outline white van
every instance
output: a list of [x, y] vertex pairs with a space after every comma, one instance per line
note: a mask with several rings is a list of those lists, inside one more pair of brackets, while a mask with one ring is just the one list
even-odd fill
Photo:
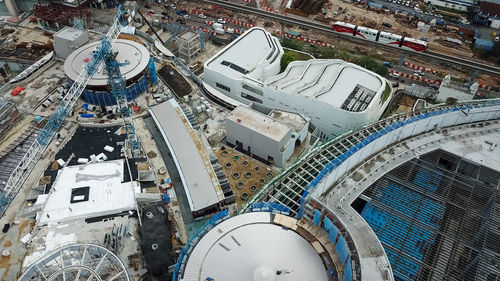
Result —
[[214, 28], [212, 29], [217, 29], [218, 28], [223, 29], [224, 28], [222, 24], [218, 23], [213, 23], [212, 27]]

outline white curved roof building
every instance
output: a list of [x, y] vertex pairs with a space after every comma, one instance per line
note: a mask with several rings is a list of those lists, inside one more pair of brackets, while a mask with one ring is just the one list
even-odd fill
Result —
[[393, 89], [386, 79], [357, 65], [340, 60], [330, 59], [313, 59], [306, 61], [295, 61], [289, 64], [284, 72], [280, 73], [280, 63], [283, 50], [277, 39], [261, 28], [252, 28], [218, 53], [205, 63], [205, 82], [222, 93], [242, 103], [249, 104], [253, 102], [262, 104], [268, 107], [295, 112], [308, 116], [314, 126], [318, 128], [323, 137], [340, 133], [345, 127], [355, 127], [377, 120], [386, 108]]

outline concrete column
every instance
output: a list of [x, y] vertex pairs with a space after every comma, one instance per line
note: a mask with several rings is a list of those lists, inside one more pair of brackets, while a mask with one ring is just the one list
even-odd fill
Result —
[[15, 0], [5, 0], [5, 3], [8, 10], [10, 14], [10, 15], [14, 17], [19, 15], [18, 12], [16, 4], [15, 5]]

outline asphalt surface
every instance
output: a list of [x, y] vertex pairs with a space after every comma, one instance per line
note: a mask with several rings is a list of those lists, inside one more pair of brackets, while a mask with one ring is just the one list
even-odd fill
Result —
[[[161, 22], [167, 22], [166, 20], [162, 20], [162, 12], [166, 12], [168, 15], [168, 19], [175, 23], [177, 19], [183, 19], [185, 22], [185, 24], [181, 24], [191, 27], [212, 29], [212, 25], [207, 25], [207, 22], [217, 22], [217, 18], [206, 16], [206, 18], [201, 18], [197, 15], [188, 13], [185, 13], [190, 17], [186, 19], [182, 16], [177, 15], [176, 12], [180, 7], [175, 2], [172, 4], [176, 5], [176, 9], [171, 9], [173, 8], [166, 9], [163, 4], [150, 4], [151, 9], [148, 9], [144, 7], [140, 8], [141, 12], [145, 15], [148, 20], [152, 20], [157, 19]], [[230, 28], [239, 29], [243, 31], [247, 29], [232, 23], [225, 23], [224, 26]], [[152, 10], [156, 13], [148, 13]]]

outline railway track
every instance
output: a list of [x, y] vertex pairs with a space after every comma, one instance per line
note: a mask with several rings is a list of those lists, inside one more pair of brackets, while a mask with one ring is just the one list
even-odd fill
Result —
[[473, 60], [453, 56], [431, 51], [423, 52], [413, 52], [402, 50], [397, 47], [381, 44], [336, 33], [332, 30], [331, 26], [322, 24], [314, 21], [294, 16], [287, 16], [270, 12], [263, 11], [256, 8], [241, 5], [218, 0], [201, 0], [201, 2], [216, 5], [238, 12], [248, 13], [268, 18], [275, 21], [285, 24], [291, 24], [323, 32], [338, 38], [346, 39], [353, 42], [366, 44], [375, 46], [378, 48], [382, 48], [405, 53], [407, 55], [425, 58], [443, 63], [454, 64], [469, 69], [488, 74], [496, 75], [500, 75], [500, 67], [489, 65]]

